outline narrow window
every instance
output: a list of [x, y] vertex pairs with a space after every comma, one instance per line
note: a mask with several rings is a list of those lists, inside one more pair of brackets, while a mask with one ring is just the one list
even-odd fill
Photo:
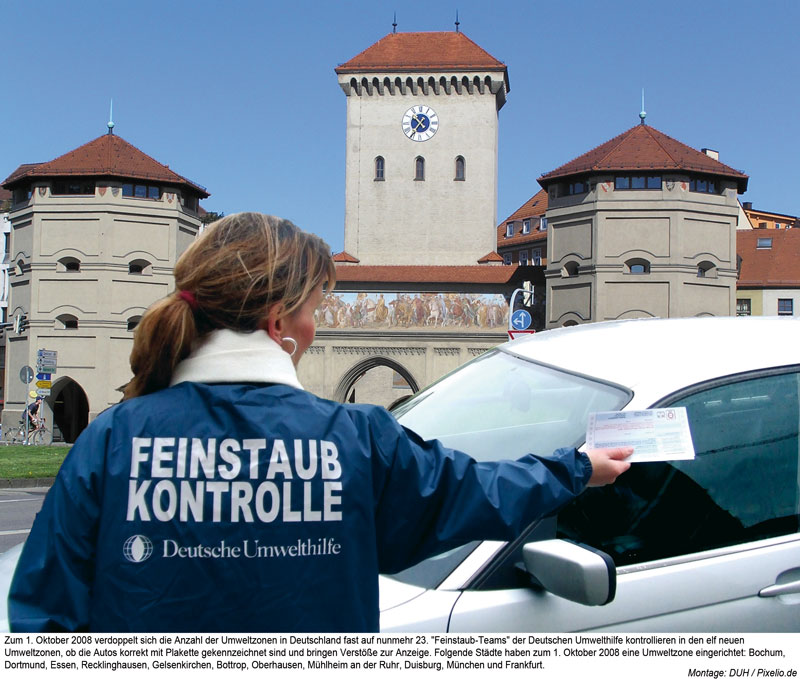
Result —
[[540, 220], [540, 231], [547, 231], [548, 227], [548, 221], [546, 217], [542, 217]]
[[512, 257], [511, 253], [504, 253], [503, 257], [504, 259], [504, 264], [507, 265], [511, 265], [512, 263]]
[[465, 159], [461, 156], [457, 156], [455, 162], [455, 181], [465, 181]]
[[415, 181], [425, 181], [425, 159], [419, 155], [415, 160]]
[[532, 264], [537, 266], [541, 266], [541, 249], [535, 248], [532, 252]]
[[377, 156], [375, 159], [375, 181], [384, 181], [385, 177], [384, 175], [385, 171], [385, 159], [381, 156]]
[[528, 264], [528, 251], [526, 250], [521, 250], [519, 253], [519, 264], [524, 266]]
[[751, 316], [751, 299], [742, 298], [736, 300], [736, 316]]
[[506, 238], [508, 238], [513, 237], [514, 233], [514, 222], [508, 222], [506, 225], [506, 235], [505, 233]]
[[530, 234], [530, 230], [531, 224], [530, 219], [525, 219], [524, 221], [523, 219], [522, 233], [523, 235]]

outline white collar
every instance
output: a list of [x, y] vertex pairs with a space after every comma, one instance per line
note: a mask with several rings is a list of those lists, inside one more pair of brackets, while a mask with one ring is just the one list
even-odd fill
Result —
[[242, 333], [227, 329], [218, 329], [210, 332], [194, 345], [189, 356], [178, 364], [174, 371], [170, 386], [183, 382], [224, 383], [237, 382], [277, 383], [303, 389], [297, 377], [295, 367], [289, 355], [263, 330], [257, 330], [251, 333]]

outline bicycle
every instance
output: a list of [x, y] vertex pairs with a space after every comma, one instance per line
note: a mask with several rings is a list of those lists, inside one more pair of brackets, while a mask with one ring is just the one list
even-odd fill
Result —
[[26, 443], [25, 423], [24, 418], [20, 421], [18, 425], [3, 432], [3, 441], [7, 444], [38, 445], [48, 445], [52, 442], [53, 436], [52, 431], [48, 430], [46, 426], [46, 422], [44, 417], [40, 417], [35, 427], [29, 426]]

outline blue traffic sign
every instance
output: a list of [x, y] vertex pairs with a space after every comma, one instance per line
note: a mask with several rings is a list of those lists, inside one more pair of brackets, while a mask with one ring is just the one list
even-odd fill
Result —
[[36, 379], [39, 380], [51, 380], [52, 374], [48, 372], [49, 373], [45, 373], [41, 372], [36, 374]]
[[516, 330], [525, 330], [529, 328], [532, 322], [532, 318], [529, 312], [528, 312], [523, 309], [514, 310], [510, 320], [511, 329]]

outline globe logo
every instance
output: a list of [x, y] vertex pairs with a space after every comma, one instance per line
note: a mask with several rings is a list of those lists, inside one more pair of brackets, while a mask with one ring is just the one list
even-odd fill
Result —
[[123, 554], [128, 561], [135, 563], [140, 563], [146, 560], [152, 555], [153, 549], [153, 543], [149, 538], [143, 535], [135, 535], [128, 538], [125, 542], [123, 548]]

